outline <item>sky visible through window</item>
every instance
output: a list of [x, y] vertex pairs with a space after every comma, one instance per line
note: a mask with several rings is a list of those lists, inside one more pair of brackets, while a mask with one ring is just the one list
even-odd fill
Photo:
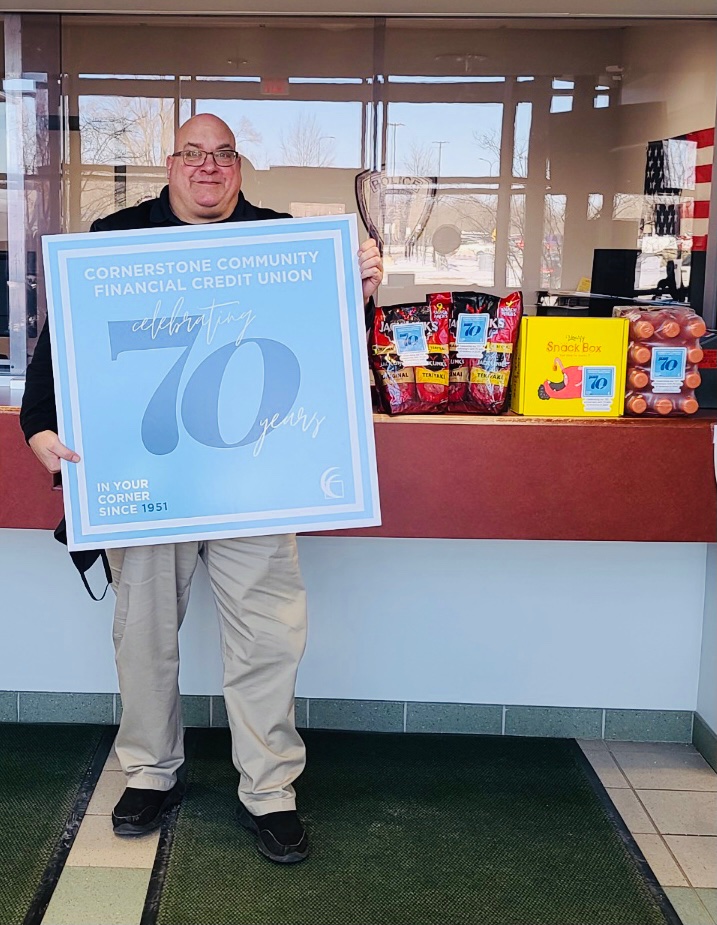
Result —
[[[265, 170], [275, 166], [313, 166], [360, 170], [370, 165], [370, 150], [361, 155], [362, 103], [358, 101], [300, 100], [268, 97], [257, 99], [197, 99], [195, 112], [212, 112], [226, 120], [235, 131], [239, 150], [257, 170]], [[503, 103], [389, 102], [384, 166], [389, 173], [475, 178], [500, 176]], [[86, 136], [92, 121], [94, 133], [111, 135], [110, 126], [101, 124], [107, 120], [108, 108], [124, 114], [124, 97], [80, 96]], [[515, 140], [512, 171], [515, 177], [526, 177], [532, 103], [518, 102], [514, 116]], [[566, 112], [572, 108], [574, 82], [555, 77], [550, 112]], [[447, 81], [455, 78], [389, 77], [389, 81]], [[111, 160], [122, 161], [123, 145], [116, 139], [108, 146], [113, 148]], [[189, 98], [180, 102], [181, 121], [191, 112]], [[610, 103], [604, 93], [595, 97], [596, 109]], [[155, 154], [144, 161], [160, 164], [164, 156]], [[290, 82], [317, 82], [319, 78], [291, 78]], [[335, 82], [361, 82], [359, 78], [343, 78]], [[89, 139], [83, 138], [83, 156]], [[370, 149], [371, 125], [366, 140]]]
[[255, 100], [197, 100], [196, 112], [211, 112], [225, 120], [236, 133], [239, 150], [258, 169], [267, 169], [272, 166], [293, 164], [287, 153], [298, 126], [312, 125], [317, 150], [331, 167], [361, 170], [361, 103], [357, 101], [342, 102], [324, 101], [302, 101], [279, 99]]

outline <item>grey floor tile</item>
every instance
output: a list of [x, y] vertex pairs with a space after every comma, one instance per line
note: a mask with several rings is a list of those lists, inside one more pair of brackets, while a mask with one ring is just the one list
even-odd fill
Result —
[[404, 704], [398, 702], [380, 701], [312, 699], [310, 700], [309, 719], [311, 728], [341, 729], [345, 730], [399, 732], [403, 731]]
[[609, 747], [617, 762], [632, 786], [637, 790], [649, 789], [672, 790], [717, 791], [717, 775], [711, 767], [692, 745], [671, 743], [652, 743], [610, 742]]
[[[223, 696], [216, 695], [211, 697], [211, 726], [214, 728], [227, 728], [229, 725], [225, 701]], [[295, 707], [295, 715], [297, 727], [302, 728], [306, 727], [307, 723], [307, 710], [308, 701], [303, 698], [296, 698]]]
[[694, 889], [687, 887], [665, 887], [665, 893], [682, 921], [682, 925], [715, 925], [712, 918]]
[[602, 723], [602, 709], [522, 706], [507, 706], [505, 718], [505, 735], [514, 735], [553, 737], [575, 737], [583, 739], [600, 739]]
[[[208, 727], [210, 723], [210, 700], [221, 701], [222, 708], [224, 704], [223, 697], [219, 698], [206, 695], [189, 695], [183, 694], [181, 697], [182, 719], [184, 727]], [[117, 694], [115, 698], [115, 723], [119, 724], [123, 711], [121, 697]], [[216, 712], [216, 702], [211, 706]], [[212, 725], [221, 725], [213, 721]]]
[[664, 887], [671, 886], [687, 887], [691, 885], [681, 871], [671, 852], [665, 844], [661, 836], [657, 835], [634, 833], [634, 838], [660, 884]]
[[406, 719], [406, 731], [420, 733], [454, 733], [500, 735], [502, 730], [502, 717], [503, 709], [501, 705], [434, 703], [409, 702], [407, 706]]
[[0, 722], [5, 723], [17, 722], [17, 708], [18, 696], [17, 692], [0, 691]]
[[661, 834], [690, 835], [717, 836], [717, 792], [688, 792], [668, 790], [639, 790], [637, 793]]
[[186, 727], [208, 727], [210, 714], [210, 700], [209, 696], [197, 695], [182, 695], [181, 700], [183, 725]]
[[139, 925], [151, 873], [149, 869], [130, 869], [65, 867], [43, 920], [43, 925]]
[[696, 891], [702, 902], [705, 906], [716, 924], [717, 922], [717, 889], [698, 888]]
[[113, 694], [32, 692], [20, 692], [20, 722], [33, 723], [39, 722], [58, 723], [82, 723], [113, 724]]
[[309, 708], [307, 699], [303, 698], [295, 698], [295, 721], [298, 728], [306, 728], [308, 725], [308, 712]]
[[630, 789], [618, 789], [606, 788], [607, 792], [630, 832], [642, 834], [654, 834], [656, 829], [634, 792]]
[[698, 713], [695, 713], [693, 727], [693, 743], [713, 768], [717, 770], [717, 735]]
[[669, 848], [687, 877], [690, 885], [696, 888], [706, 888], [713, 889], [717, 888], [717, 838], [698, 836], [681, 836], [667, 835], [663, 837]]
[[605, 740], [622, 740], [640, 742], [675, 742], [692, 743], [692, 711], [617, 710], [607, 709], [605, 717]]
[[212, 727], [229, 727], [225, 701], [223, 696], [212, 696], [211, 701], [212, 706], [211, 723]]
[[578, 740], [581, 747], [604, 787], [614, 789], [630, 789], [630, 785], [603, 741], [599, 740]]

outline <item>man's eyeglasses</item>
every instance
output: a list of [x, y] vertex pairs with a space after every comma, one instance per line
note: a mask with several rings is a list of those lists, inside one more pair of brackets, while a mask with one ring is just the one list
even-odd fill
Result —
[[215, 163], [218, 167], [230, 167], [234, 165], [239, 157], [238, 151], [227, 149], [222, 149], [212, 152], [208, 152], [198, 149], [187, 149], [172, 154], [171, 157], [181, 157], [183, 162], [186, 166], [198, 167], [203, 165], [210, 154], [213, 158]]

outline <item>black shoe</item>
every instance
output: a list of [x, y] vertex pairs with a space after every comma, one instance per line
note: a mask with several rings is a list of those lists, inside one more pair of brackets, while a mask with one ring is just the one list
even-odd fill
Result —
[[114, 833], [121, 836], [138, 836], [151, 832], [160, 826], [164, 811], [178, 804], [184, 795], [184, 784], [178, 780], [169, 791], [165, 791], [127, 787], [112, 813], [112, 821]]
[[257, 835], [257, 847], [262, 854], [273, 861], [286, 864], [299, 862], [306, 858], [309, 850], [307, 833], [295, 810], [281, 811], [258, 816], [251, 814], [240, 801], [237, 813], [238, 822], [245, 828]]

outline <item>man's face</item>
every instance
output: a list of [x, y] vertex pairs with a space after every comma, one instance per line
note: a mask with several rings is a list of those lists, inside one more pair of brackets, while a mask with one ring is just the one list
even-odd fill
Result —
[[[173, 212], [183, 221], [190, 223], [203, 223], [223, 220], [230, 216], [235, 209], [241, 185], [241, 162], [239, 158], [232, 167], [217, 167], [213, 157], [208, 156], [202, 166], [186, 166], [181, 157], [167, 157], [168, 180], [170, 201]], [[207, 114], [194, 117], [179, 129], [175, 143], [175, 152], [192, 149], [212, 152], [223, 149], [234, 150], [235, 140], [227, 125], [215, 117]]]

